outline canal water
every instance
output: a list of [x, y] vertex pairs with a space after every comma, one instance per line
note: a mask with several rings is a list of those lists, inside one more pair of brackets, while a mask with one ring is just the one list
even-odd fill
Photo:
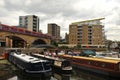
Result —
[[120, 79], [114, 78], [107, 76], [105, 76], [103, 75], [90, 72], [78, 69], [79, 68], [73, 68], [73, 70], [71, 74], [62, 74], [56, 71], [57, 72], [52, 72], [51, 75], [45, 75], [45, 76], [41, 74], [29, 74], [22, 71], [18, 69], [14, 66], [9, 63], [10, 62], [0, 60], [0, 80], [120, 80]]

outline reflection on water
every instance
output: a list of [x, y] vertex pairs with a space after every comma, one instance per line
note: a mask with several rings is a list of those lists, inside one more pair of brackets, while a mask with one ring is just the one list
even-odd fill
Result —
[[16, 71], [16, 76], [13, 77], [8, 79], [9, 80], [118, 80], [120, 79], [115, 79], [114, 77], [114, 79], [107, 76], [105, 76], [98, 74], [93, 73], [86, 71], [75, 69], [74, 70], [72, 74], [61, 74], [57, 72], [53, 72], [53, 74], [48, 76], [45, 76], [41, 74], [40, 76], [40, 74], [38, 75], [29, 74], [19, 71], [21, 70], [16, 70], [15, 73]]
[[70, 80], [70, 78], [71, 74], [65, 74], [53, 73], [50, 75], [36, 74], [30, 74], [23, 72], [19, 70], [16, 70], [15, 72], [16, 74], [17, 75], [13, 77], [8, 79], [9, 80]]
[[39, 74], [32, 74], [26, 73], [20, 70], [17, 70], [15, 71], [17, 78], [15, 77], [12, 79], [8, 79], [11, 80], [50, 80], [51, 76], [52, 75], [45, 74], [47, 75]]
[[51, 80], [70, 80], [70, 78], [71, 74], [63, 74], [53, 73], [52, 78], [51, 76]]
[[13, 77], [7, 80], [17, 80], [17, 76], [15, 76]]
[[59, 72], [55, 72], [51, 73], [51, 75], [36, 74], [30, 74], [23, 72], [20, 70], [14, 68], [13, 69], [11, 65], [0, 65], [0, 80], [120, 80], [120, 79], [110, 78], [112, 77], [105, 76], [98, 74], [86, 71], [81, 70], [76, 68], [74, 68], [72, 74], [60, 74]]
[[72, 76], [73, 80], [120, 80], [120, 79], [111, 77], [110, 76], [106, 76], [101, 74], [99, 74], [92, 72], [87, 71], [76, 68], [74, 68], [74, 74], [72, 75], [73, 77]]

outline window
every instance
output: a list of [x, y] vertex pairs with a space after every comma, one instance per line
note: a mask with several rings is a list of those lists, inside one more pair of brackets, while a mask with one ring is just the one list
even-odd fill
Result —
[[105, 67], [105, 63], [104, 64], [103, 62], [102, 67]]
[[92, 28], [92, 26], [88, 26], [88, 28]]

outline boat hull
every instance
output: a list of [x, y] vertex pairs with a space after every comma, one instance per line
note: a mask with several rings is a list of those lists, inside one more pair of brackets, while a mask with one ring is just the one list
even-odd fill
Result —
[[[115, 63], [117, 64], [113, 63], [115, 64], [108, 62], [109, 63], [105, 62], [107, 63], [104, 62], [92, 60], [89, 60], [89, 57], [88, 59], [86, 58], [82, 59], [84, 58], [80, 58], [78, 57], [76, 58], [72, 56], [73, 57], [65, 56], [59, 56], [62, 58], [70, 60], [71, 63], [73, 67], [78, 68], [84, 70], [85, 70], [96, 73], [108, 76], [113, 77], [120, 78], [119, 74], [120, 76], [120, 71], [118, 70], [119, 68], [119, 63]], [[106, 64], [106, 66], [104, 65], [102, 64]]]
[[[49, 75], [52, 71], [52, 69], [49, 65], [48, 67], [49, 63], [49, 62], [45, 60], [46, 61], [42, 60], [44, 61], [42, 62], [39, 61], [34, 63], [35, 62], [31, 63], [33, 62], [28, 62], [23, 60], [19, 58], [14, 56], [14, 54], [9, 54], [8, 59], [8, 61], [14, 65], [20, 70], [26, 73], [33, 74], [45, 74], [49, 73]], [[33, 59], [32, 57], [31, 59]], [[20, 54], [19, 53], [19, 55], [20, 55]], [[27, 55], [26, 54], [26, 56], [27, 56]], [[45, 65], [46, 65], [46, 66], [45, 67]]]
[[107, 76], [115, 78], [120, 78], [120, 73], [118, 72], [114, 72], [101, 70], [97, 69], [84, 66], [72, 63], [73, 64], [73, 68], [76, 68], [87, 71], [99, 74], [106, 76]]
[[72, 73], [72, 69], [70, 70], [64, 70], [60, 67], [56, 66], [52, 66], [53, 70], [53, 72], [61, 74], [71, 74]]

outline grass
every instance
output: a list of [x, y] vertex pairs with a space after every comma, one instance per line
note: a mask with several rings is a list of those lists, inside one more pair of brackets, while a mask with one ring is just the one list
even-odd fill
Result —
[[0, 59], [0, 64], [9, 64], [9, 62], [5, 59], [1, 60]]

